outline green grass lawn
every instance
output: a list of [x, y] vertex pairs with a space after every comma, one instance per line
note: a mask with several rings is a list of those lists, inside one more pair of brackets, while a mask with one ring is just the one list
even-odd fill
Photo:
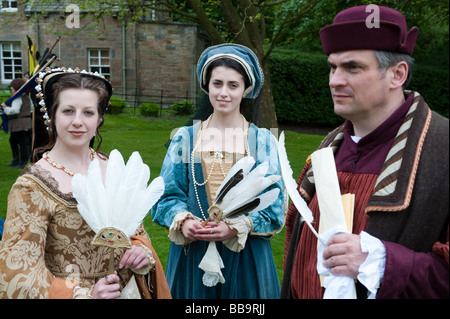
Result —
[[[123, 113], [118, 115], [106, 115], [105, 124], [101, 130], [101, 134], [103, 138], [102, 150], [107, 153], [114, 149], [119, 149], [126, 162], [133, 151], [138, 151], [146, 164], [150, 166], [151, 180], [159, 175], [162, 163], [167, 150], [164, 144], [169, 140], [171, 132], [175, 129], [182, 126], [188, 120], [188, 116], [178, 116], [166, 114], [158, 118], [145, 118], [140, 116]], [[323, 137], [319, 135], [309, 135], [286, 131], [286, 149], [294, 174], [294, 178], [297, 179], [304, 165], [307, 156], [316, 149]], [[7, 208], [7, 197], [10, 189], [19, 174], [19, 170], [11, 168], [5, 165], [11, 161], [11, 153], [9, 143], [9, 135], [0, 131], [0, 218], [5, 219]], [[168, 232], [163, 228], [153, 223], [149, 214], [144, 221], [145, 227], [152, 239], [153, 244], [164, 267], [166, 263], [170, 243], [167, 237]], [[272, 247], [279, 278], [282, 279], [282, 265], [284, 250], [285, 233], [284, 229], [272, 239]]]

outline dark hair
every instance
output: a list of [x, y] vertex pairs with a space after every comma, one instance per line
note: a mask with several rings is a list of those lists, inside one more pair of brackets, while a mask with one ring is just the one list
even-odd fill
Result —
[[[50, 121], [48, 128], [49, 141], [46, 145], [35, 149], [33, 153], [33, 160], [37, 161], [38, 154], [42, 153], [53, 148], [56, 142], [57, 134], [54, 120], [56, 112], [60, 103], [59, 98], [61, 91], [68, 89], [87, 89], [96, 92], [99, 98], [97, 107], [99, 115], [99, 124], [97, 128], [97, 134], [96, 135], [98, 143], [95, 151], [98, 152], [102, 158], [107, 158], [106, 154], [100, 152], [100, 147], [102, 143], [102, 138], [98, 131], [103, 126], [104, 120], [104, 115], [108, 106], [110, 97], [110, 93], [104, 81], [93, 76], [87, 76], [75, 73], [73, 74], [65, 74], [57, 79], [51, 84], [49, 100], [52, 105], [47, 105]], [[93, 147], [95, 136], [90, 143]]]
[[205, 78], [205, 85], [207, 92], [209, 88], [208, 89], [209, 83], [211, 78], [212, 70], [220, 66], [224, 66], [228, 68], [232, 68], [233, 69], [242, 75], [243, 81], [244, 79], [245, 89], [247, 89], [250, 85], [250, 81], [246, 72], [242, 65], [238, 62], [232, 59], [228, 58], [221, 58], [211, 62], [206, 71]]
[[21, 78], [16, 78], [12, 80], [10, 84], [11, 88], [15, 89], [16, 91], [18, 90], [25, 84], [25, 80]]
[[[211, 77], [212, 72], [216, 67], [223, 66], [233, 69], [239, 73], [243, 78], [246, 90], [251, 84], [250, 80], [244, 68], [240, 63], [235, 60], [228, 58], [221, 58], [211, 62], [206, 71], [205, 77], [206, 89], [209, 93], [209, 84]], [[250, 120], [252, 116], [252, 110], [254, 101], [251, 99], [243, 98], [241, 102], [240, 109], [241, 114], [245, 116], [247, 120]], [[213, 108], [210, 104], [208, 99], [207, 103], [206, 112], [202, 112], [205, 113], [201, 115], [201, 119], [203, 120], [213, 113]]]

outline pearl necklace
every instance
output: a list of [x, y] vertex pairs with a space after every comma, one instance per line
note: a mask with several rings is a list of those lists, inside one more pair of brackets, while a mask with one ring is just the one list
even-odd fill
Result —
[[[210, 171], [207, 177], [202, 184], [196, 181], [195, 175], [194, 154], [197, 149], [200, 145], [204, 134], [205, 134], [206, 130], [209, 126], [209, 123], [212, 117], [212, 114], [204, 123], [203, 128], [201, 128], [200, 135], [191, 153], [191, 168], [195, 194], [198, 205], [203, 218], [205, 220], [207, 219], [203, 211], [197, 190], [197, 186], [204, 186], [209, 180], [214, 169], [214, 166], [217, 158], [219, 159], [219, 163], [221, 170], [222, 174], [223, 174], [225, 178], [227, 174], [225, 173], [223, 168], [221, 159], [223, 158], [222, 152], [218, 151], [215, 151]], [[245, 116], [241, 115], [243, 120], [243, 128], [244, 136], [245, 152], [247, 156], [250, 156], [250, 151], [248, 143], [248, 130], [246, 126], [246, 122], [244, 117]]]
[[[50, 158], [48, 155], [49, 152], [47, 150], [42, 156], [43, 159], [45, 160], [54, 167], [65, 172], [66, 173], [71, 176], [74, 176], [74, 172], [52, 160]], [[95, 153], [95, 152], [90, 146], [89, 149], [91, 153], [91, 160], [94, 160], [96, 156]]]

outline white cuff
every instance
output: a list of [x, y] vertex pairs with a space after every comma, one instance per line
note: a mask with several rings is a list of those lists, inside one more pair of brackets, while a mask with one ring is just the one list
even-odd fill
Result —
[[331, 237], [338, 233], [349, 233], [346, 229], [342, 227], [337, 227], [327, 231], [320, 235], [320, 239], [318, 252], [317, 257], [317, 270], [319, 275], [326, 275], [324, 280], [324, 284], [325, 290], [323, 298], [326, 299], [356, 299], [356, 293], [354, 281], [352, 278], [344, 276], [335, 276], [331, 274], [330, 269], [323, 267], [323, 252], [326, 248], [328, 242]]
[[366, 259], [360, 266], [357, 278], [368, 290], [368, 299], [375, 299], [376, 295], [378, 289], [384, 274], [386, 253], [384, 245], [378, 238], [374, 237], [363, 231], [360, 235], [361, 251], [369, 253]]
[[182, 233], [181, 230], [181, 224], [187, 219], [196, 219], [201, 220], [195, 216], [191, 213], [187, 211], [183, 211], [176, 214], [169, 228], [169, 234], [168, 236], [171, 241], [178, 245], [184, 245], [186, 241], [186, 239]]
[[252, 224], [248, 217], [244, 217], [242, 218], [235, 218], [225, 219], [225, 221], [230, 228], [238, 231], [237, 236], [223, 241], [223, 244], [229, 249], [235, 252], [239, 252], [244, 248], [249, 234], [251, 230]]
[[147, 257], [149, 260], [149, 265], [143, 268], [138, 270], [134, 270], [135, 273], [141, 275], [145, 275], [148, 273], [155, 267], [156, 261], [154, 258], [153, 253], [149, 248], [144, 245], [140, 244], [137, 246], [141, 248], [147, 253]]

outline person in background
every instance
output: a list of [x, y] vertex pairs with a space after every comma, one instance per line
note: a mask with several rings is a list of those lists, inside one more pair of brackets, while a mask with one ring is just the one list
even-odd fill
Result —
[[[22, 94], [22, 96], [17, 97], [12, 102], [10, 107], [3, 103], [1, 104], [4, 112], [8, 117], [8, 126], [10, 134], [10, 138], [9, 140], [12, 153], [12, 161], [6, 165], [16, 168], [23, 168], [28, 162], [31, 157], [31, 139], [32, 119], [31, 114], [33, 111], [33, 104], [28, 94]], [[21, 78], [17, 78], [11, 81], [11, 90], [14, 95], [26, 82]]]
[[[332, 24], [320, 30], [320, 36], [330, 69], [329, 82], [335, 113], [343, 117], [345, 122], [326, 137], [318, 148], [329, 147], [333, 148], [341, 194], [355, 194], [352, 232], [333, 235], [323, 253], [323, 265], [333, 276], [345, 276], [355, 279], [358, 298], [449, 298], [449, 121], [432, 111], [419, 93], [405, 90], [412, 75], [413, 60], [411, 56], [419, 31], [415, 26], [408, 31], [404, 16], [398, 11], [383, 6], [357, 6], [345, 10], [337, 14]], [[290, 205], [286, 222], [286, 238], [282, 298], [322, 298], [324, 292], [316, 267], [318, 257], [317, 239], [301, 219], [294, 205]], [[320, 212], [313, 178], [314, 168], [308, 161], [298, 179], [298, 190], [308, 203], [314, 217], [316, 230], [319, 226]], [[368, 281], [358, 275], [361, 267], [373, 269]], [[371, 27], [366, 24], [373, 12], [380, 13], [376, 17], [379, 27]]]

